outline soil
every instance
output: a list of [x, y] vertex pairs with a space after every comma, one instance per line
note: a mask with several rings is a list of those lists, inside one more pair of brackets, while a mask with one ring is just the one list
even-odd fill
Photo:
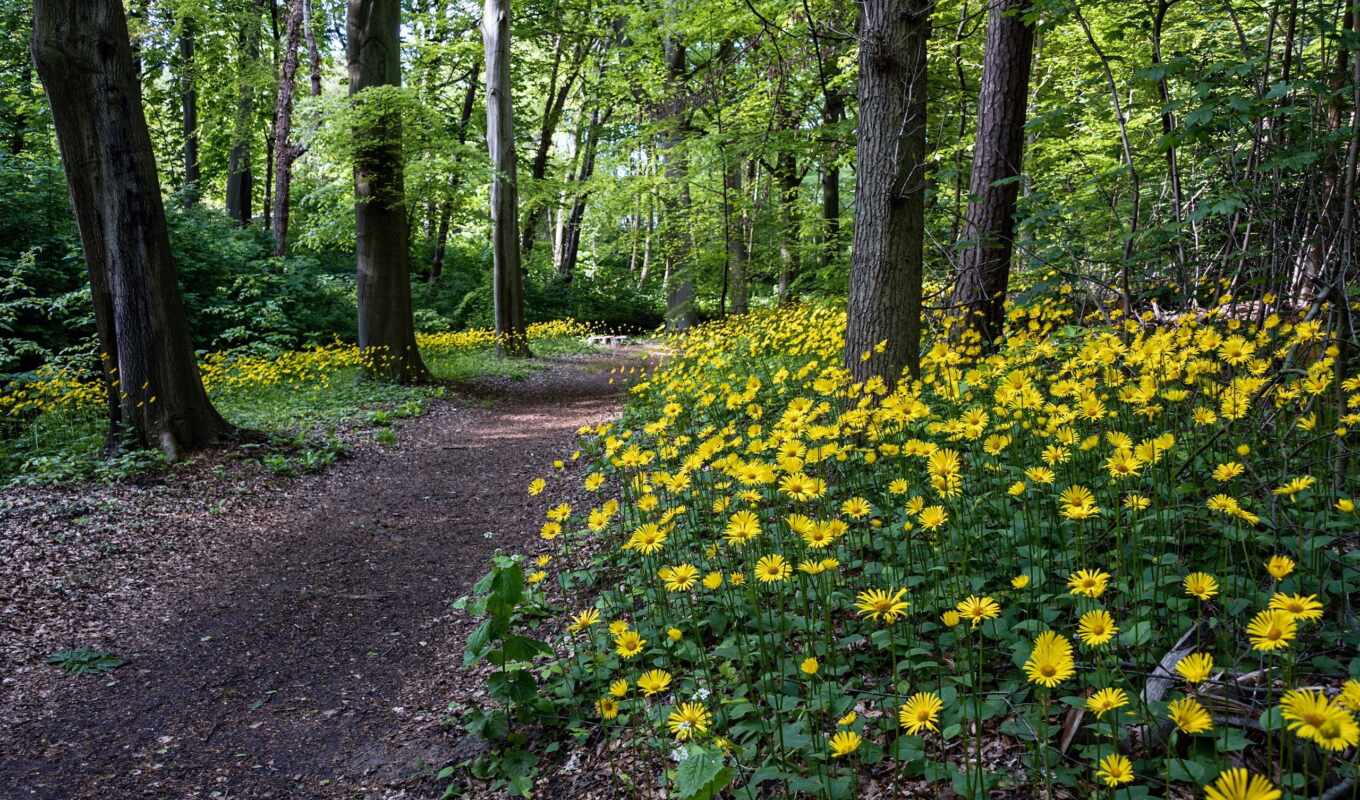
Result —
[[[532, 499], [524, 487], [573, 449], [577, 428], [616, 415], [626, 383], [610, 370], [640, 364], [646, 352], [628, 347], [603, 355], [558, 360], [524, 381], [487, 381], [459, 387], [420, 417], [398, 423], [396, 447], [379, 446], [370, 431], [351, 434], [351, 455], [319, 475], [280, 479], [238, 454], [212, 454], [148, 482], [0, 492], [0, 798], [407, 798], [438, 792], [432, 772], [475, 752], [476, 745], [443, 726], [443, 711], [456, 697], [475, 698], [457, 656], [475, 621], [450, 606], [486, 571], [491, 553], [534, 551], [545, 506], [572, 497], [555, 489]], [[111, 672], [69, 676], [45, 662], [48, 654], [75, 646], [109, 650], [127, 663]], [[580, 487], [581, 467], [571, 466], [551, 484]]]

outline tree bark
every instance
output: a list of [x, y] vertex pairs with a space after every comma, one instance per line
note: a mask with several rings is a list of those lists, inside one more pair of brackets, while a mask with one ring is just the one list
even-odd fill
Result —
[[558, 269], [558, 277], [561, 282], [569, 285], [573, 279], [579, 253], [581, 227], [589, 193], [586, 187], [594, 172], [598, 143], [602, 121], [598, 106], [592, 109], [590, 121], [586, 134], [580, 167], [575, 179], [576, 191], [568, 216], [564, 225], [562, 251]]
[[856, 216], [849, 290], [845, 359], [846, 367], [858, 381], [877, 375], [894, 384], [905, 368], [919, 376], [923, 263], [926, 106], [926, 50], [933, 4], [927, 0], [865, 0], [861, 6], [858, 98], [860, 111], [857, 156]]
[[291, 141], [295, 86], [302, 29], [304, 0], [291, 0], [286, 23], [285, 44], [277, 97], [274, 130], [274, 185], [271, 227], [274, 239], [274, 255], [283, 256], [287, 251], [287, 240], [290, 211], [290, 192], [293, 164], [302, 151], [301, 147]]
[[249, 75], [260, 54], [259, 1], [252, 0], [245, 6], [247, 15], [238, 34], [239, 57], [237, 110], [234, 124], [232, 148], [229, 155], [225, 202], [228, 216], [244, 227], [251, 222], [254, 181], [252, 162], [252, 130], [255, 114], [255, 93]]
[[[430, 376], [416, 345], [409, 273], [409, 224], [405, 205], [400, 111], [392, 108], [378, 108], [375, 113], [363, 113], [355, 131], [355, 194], [358, 321], [359, 347], [371, 358], [367, 367], [371, 376], [407, 383], [427, 381]], [[348, 0], [347, 27], [348, 72], [351, 102], [357, 105], [373, 101], [364, 92], [370, 88], [401, 85], [400, 34], [401, 0]]]
[[524, 312], [523, 281], [519, 249], [517, 175], [510, 74], [510, 0], [485, 0], [481, 25], [486, 62], [487, 88], [487, 138], [493, 173], [490, 202], [493, 254], [493, 300], [498, 349], [502, 355], [520, 357], [531, 355], [528, 347]]
[[690, 201], [688, 184], [689, 174], [687, 157], [683, 149], [683, 134], [687, 125], [683, 92], [687, 58], [685, 45], [669, 34], [662, 40], [667, 68], [668, 117], [661, 147], [664, 154], [664, 173], [670, 190], [663, 197], [662, 232], [662, 256], [664, 261], [663, 290], [667, 297], [666, 323], [669, 330], [686, 330], [698, 322], [694, 287], [689, 262], [690, 251], [686, 230]]
[[983, 350], [1002, 334], [1005, 316], [1004, 307], [1013, 251], [1016, 203], [1019, 191], [1030, 71], [1035, 29], [1022, 18], [1031, 9], [1031, 0], [994, 0], [991, 7], [984, 52], [983, 76], [979, 93], [976, 140], [973, 156], [965, 233], [969, 248], [964, 251], [950, 304], [958, 309], [963, 329], [979, 334]]
[[303, 17], [302, 21], [305, 41], [308, 49], [310, 70], [311, 92], [312, 97], [318, 97], [322, 94], [321, 57], [316, 38], [314, 24], [312, 18], [312, 0], [303, 0]]
[[[559, 87], [558, 82], [564, 35], [558, 34], [554, 62], [534, 157], [531, 163], [531, 176], [535, 184], [546, 178], [552, 141], [564, 111], [565, 105], [578, 74], [585, 52], [584, 48], [579, 48], [567, 75]], [[548, 207], [540, 201], [532, 201], [527, 211], [521, 234], [522, 258], [527, 259], [533, 248], [539, 227], [542, 223]]]
[[[436, 240], [429, 278], [430, 282], [435, 282], [442, 275], [453, 208], [453, 196], [462, 182], [462, 171], [455, 169], [449, 178], [449, 197], [441, 204], [437, 225]], [[478, 82], [478, 69], [474, 66], [468, 75], [457, 133], [457, 140], [460, 146], [464, 144], [475, 104]]]
[[[742, 176], [744, 166], [739, 160], [731, 160], [725, 175], [725, 187], [724, 200], [726, 204], [728, 281], [732, 314], [746, 314], [749, 308], [747, 277], [747, 266], [749, 255], [746, 240], [749, 221], [749, 208], [744, 199]], [[732, 207], [734, 201], [740, 205], [734, 211]]]
[[182, 109], [184, 175], [182, 199], [187, 207], [197, 203], [200, 194], [199, 189], [200, 178], [198, 107], [196, 83], [195, 45], [195, 24], [193, 18], [183, 19], [179, 40], [181, 97]]
[[116, 0], [35, 0], [32, 42], [33, 61], [46, 88], [91, 282], [102, 359], [110, 376], [117, 375], [117, 407], [110, 407], [111, 434], [126, 436], [134, 446], [157, 446], [173, 461], [186, 451], [215, 443], [233, 429], [212, 407], [200, 379], [169, 243], [162, 198], [122, 4]]

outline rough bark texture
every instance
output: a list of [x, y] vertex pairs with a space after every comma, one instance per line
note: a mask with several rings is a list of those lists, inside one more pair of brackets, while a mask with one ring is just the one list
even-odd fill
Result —
[[777, 289], [779, 302], [783, 303], [792, 300], [792, 288], [801, 268], [801, 256], [799, 242], [801, 222], [798, 206], [801, 181], [796, 156], [786, 151], [779, 154], [774, 165], [773, 175], [778, 186], [779, 233], [778, 237], [781, 271]]
[[[409, 274], [409, 224], [405, 206], [400, 114], [398, 110], [389, 108], [359, 115], [364, 119], [355, 128], [355, 192], [358, 318], [359, 346], [373, 359], [368, 370], [375, 376], [402, 382], [421, 382], [430, 378], [416, 345]], [[364, 91], [370, 88], [401, 85], [400, 36], [400, 0], [349, 0], [347, 19], [348, 70], [351, 102], [365, 103]]]
[[275, 255], [281, 256], [287, 253], [287, 240], [290, 211], [290, 192], [293, 163], [301, 153], [301, 148], [291, 140], [291, 132], [295, 89], [302, 29], [304, 0], [291, 0], [286, 23], [285, 44], [277, 98], [274, 131], [274, 185], [271, 227], [274, 239]]
[[182, 452], [216, 442], [231, 429], [209, 402], [198, 373], [169, 243], [162, 198], [122, 4], [117, 0], [35, 0], [32, 57], [48, 94], [74, 212], [90, 276], [100, 342], [106, 367], [116, 371], [118, 385], [117, 408], [110, 408], [111, 421], [135, 446], [158, 446], [173, 460]]
[[487, 88], [487, 138], [493, 173], [490, 202], [493, 244], [493, 290], [495, 329], [498, 336], [498, 347], [505, 356], [529, 356], [524, 315], [523, 281], [519, 249], [517, 180], [510, 73], [510, 15], [509, 0], [485, 0], [481, 25], [486, 62]]
[[181, 195], [185, 205], [196, 205], [200, 195], [199, 186], [201, 178], [199, 153], [198, 106], [195, 57], [196, 37], [194, 21], [186, 18], [183, 23], [179, 40], [182, 119], [184, 142], [183, 152], [184, 164], [184, 184]]
[[1019, 190], [1029, 79], [1035, 29], [1021, 17], [1029, 10], [1030, 0], [993, 0], [985, 45], [983, 74], [979, 95], [977, 132], [972, 165], [965, 238], [971, 245], [963, 253], [951, 305], [958, 307], [966, 328], [978, 331], [986, 347], [1002, 334], [1005, 315], [1004, 305], [1012, 259], [1016, 202]]
[[[845, 365], [858, 380], [877, 374], [893, 383], [905, 368], [919, 374], [924, 217], [926, 102], [926, 52], [932, 3], [924, 0], [865, 0], [861, 7], [858, 99], [860, 111], [857, 158], [856, 215], [849, 293]], [[883, 342], [885, 349], [866, 360], [860, 356]]]

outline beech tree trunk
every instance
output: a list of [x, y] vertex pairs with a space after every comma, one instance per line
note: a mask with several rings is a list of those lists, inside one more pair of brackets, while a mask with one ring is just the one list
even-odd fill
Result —
[[[250, 67], [254, 66], [260, 55], [260, 21], [257, 13], [246, 18], [238, 35], [239, 54], [237, 111], [234, 124], [232, 148], [229, 155], [225, 202], [228, 215], [243, 227], [251, 222], [254, 185], [252, 162], [252, 130], [255, 114], [255, 90], [249, 78]], [[253, 5], [258, 9], [258, 0], [252, 0]]]
[[493, 300], [498, 349], [502, 355], [520, 357], [529, 356], [524, 313], [523, 280], [520, 261], [516, 153], [513, 128], [513, 112], [510, 76], [510, 0], [485, 0], [481, 26], [486, 61], [487, 89], [487, 141], [493, 172], [490, 201], [493, 259]]
[[[728, 166], [725, 176], [725, 189], [724, 200], [727, 205], [725, 217], [728, 225], [727, 240], [727, 261], [731, 311], [734, 314], [745, 314], [749, 309], [747, 278], [747, 264], [749, 260], [749, 252], [747, 246], [747, 230], [749, 223], [749, 208], [744, 199], [742, 177], [743, 163], [734, 159]], [[734, 203], [739, 205], [736, 209], [731, 208]]]
[[195, 27], [193, 19], [184, 19], [179, 40], [183, 137], [184, 181], [182, 200], [187, 207], [196, 204], [200, 195], [199, 188], [200, 178], [198, 104], [197, 99], [195, 53]]
[[305, 0], [290, 0], [285, 32], [285, 44], [277, 98], [274, 131], [274, 185], [271, 227], [274, 239], [274, 255], [279, 256], [286, 255], [290, 204], [290, 192], [293, 162], [301, 155], [302, 148], [291, 140], [291, 131], [295, 88], [303, 21], [303, 8]]
[[[372, 358], [368, 370], [374, 376], [406, 383], [427, 381], [430, 376], [416, 345], [409, 274], [409, 223], [405, 205], [400, 110], [380, 107], [375, 114], [362, 114], [363, 121], [354, 130], [355, 156], [354, 160], [359, 347]], [[347, 48], [350, 95], [352, 103], [374, 102], [363, 94], [368, 88], [400, 85], [400, 0], [347, 0]]]
[[688, 160], [683, 148], [683, 136], [687, 123], [683, 93], [687, 58], [685, 45], [670, 35], [663, 40], [664, 54], [667, 66], [667, 89], [669, 104], [661, 148], [664, 160], [664, 174], [669, 185], [662, 199], [664, 212], [661, 216], [662, 256], [664, 261], [663, 290], [667, 297], [666, 325], [669, 330], [685, 330], [697, 323], [696, 294], [689, 261], [690, 251], [687, 228], [690, 202], [688, 182]]
[[983, 349], [988, 348], [1002, 334], [1005, 316], [1004, 306], [1012, 258], [1016, 203], [1019, 191], [1029, 79], [1035, 30], [1022, 16], [1030, 10], [1030, 0], [993, 0], [985, 42], [983, 75], [979, 93], [977, 133], [973, 157], [965, 233], [969, 245], [962, 258], [950, 305], [957, 307], [965, 330], [977, 331]]
[[927, 0], [864, 0], [861, 6], [858, 98], [860, 111], [858, 130], [856, 208], [847, 320], [845, 366], [858, 381], [877, 374], [893, 384], [907, 368], [913, 376], [919, 375], [923, 265], [926, 107], [926, 56], [932, 3]]
[[[536, 184], [546, 178], [552, 141], [561, 119], [567, 98], [579, 72], [585, 49], [579, 47], [566, 77], [558, 85], [564, 41], [564, 37], [559, 33], [557, 41], [556, 50], [537, 143], [531, 167], [531, 176]], [[535, 201], [529, 204], [521, 234], [521, 258], [527, 258], [533, 249], [538, 230], [547, 213], [547, 205], [541, 202]]]
[[90, 279], [102, 356], [110, 377], [116, 376], [118, 393], [110, 400], [111, 435], [125, 437], [135, 446], [160, 448], [173, 461], [183, 452], [212, 444], [232, 430], [209, 402], [197, 368], [168, 238], [163, 202], [121, 0], [35, 0], [31, 46], [34, 61], [48, 97]]
[[[779, 251], [781, 270], [777, 291], [780, 304], [792, 300], [792, 286], [801, 269], [799, 240], [801, 221], [798, 206], [801, 178], [798, 172], [796, 156], [790, 152], [780, 152], [774, 165], [774, 177], [778, 187], [779, 237]], [[787, 129], [795, 123], [789, 122]]]

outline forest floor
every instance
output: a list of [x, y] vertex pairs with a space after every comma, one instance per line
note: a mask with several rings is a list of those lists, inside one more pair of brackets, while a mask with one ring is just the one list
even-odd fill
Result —
[[[415, 798], [434, 792], [433, 771], [476, 753], [474, 740], [447, 729], [444, 711], [453, 699], [472, 696], [458, 656], [475, 621], [450, 606], [486, 571], [491, 553], [534, 550], [545, 498], [528, 498], [525, 485], [572, 451], [578, 426], [608, 419], [620, 409], [625, 383], [610, 374], [614, 366], [638, 366], [649, 353], [637, 347], [556, 360], [524, 381], [488, 380], [457, 386], [423, 415], [397, 424], [398, 447], [382, 447], [363, 434], [350, 435], [350, 456], [318, 475], [275, 477], [253, 460], [222, 452], [147, 480], [118, 484], [0, 491], [0, 798]], [[109, 651], [127, 663], [109, 672], [69, 676], [45, 662], [52, 653], [80, 646]]]

